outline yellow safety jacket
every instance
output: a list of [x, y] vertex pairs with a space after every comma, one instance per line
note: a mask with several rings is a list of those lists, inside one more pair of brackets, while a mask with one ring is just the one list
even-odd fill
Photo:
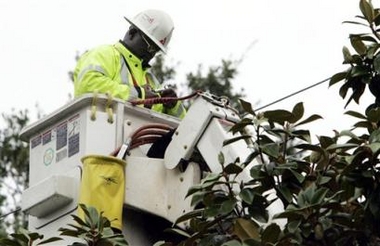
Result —
[[[74, 71], [74, 96], [77, 97], [86, 93], [91, 93], [96, 91], [100, 93], [108, 93], [114, 97], [126, 100], [141, 99], [145, 99], [145, 91], [142, 86], [149, 84], [155, 90], [160, 89], [160, 84], [154, 75], [150, 73], [148, 68], [143, 68], [141, 60], [130, 51], [120, 42], [113, 45], [103, 45], [88, 51], [79, 59]], [[153, 105], [152, 109], [156, 111], [183, 118], [187, 111], [179, 100], [174, 107], [169, 109], [160, 104]]]

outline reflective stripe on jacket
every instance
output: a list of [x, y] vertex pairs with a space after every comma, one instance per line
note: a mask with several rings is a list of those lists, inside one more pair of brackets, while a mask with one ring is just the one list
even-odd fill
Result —
[[[142, 61], [126, 48], [122, 43], [119, 42], [113, 45], [104, 45], [88, 51], [79, 59], [74, 71], [74, 96], [77, 97], [86, 93], [91, 93], [95, 91], [102, 93], [108, 93], [114, 97], [126, 100], [131, 100], [139, 98], [145, 99], [145, 92], [142, 86], [148, 83], [155, 90], [160, 88], [160, 84], [153, 74], [149, 73], [149, 69], [142, 68]], [[183, 118], [186, 112], [181, 102], [178, 102], [176, 106], [171, 109], [165, 109], [162, 104], [153, 105], [152, 109], [156, 111], [166, 113], [178, 117]], [[132, 74], [137, 84], [141, 88], [135, 88], [133, 81]]]

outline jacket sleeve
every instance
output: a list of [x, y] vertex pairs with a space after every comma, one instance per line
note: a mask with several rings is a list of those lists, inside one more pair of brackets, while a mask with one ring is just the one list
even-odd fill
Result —
[[74, 71], [74, 92], [75, 98], [86, 93], [91, 93], [96, 91], [99, 93], [109, 93], [114, 97], [126, 100], [130, 95], [130, 88], [128, 84], [122, 84], [119, 80], [115, 80], [115, 78], [120, 78], [119, 72], [120, 62], [120, 54], [115, 51], [111, 46], [101, 46], [86, 53], [80, 58]]
[[183, 104], [179, 101], [178, 100], [176, 104], [173, 108], [167, 109], [163, 106], [164, 110], [164, 112], [170, 115], [175, 116], [181, 119], [186, 115], [186, 110]]

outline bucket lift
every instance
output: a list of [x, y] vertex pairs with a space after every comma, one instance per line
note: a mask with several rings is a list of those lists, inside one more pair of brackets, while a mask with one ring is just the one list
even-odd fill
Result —
[[[141, 107], [132, 105], [121, 100], [109, 98], [105, 95], [88, 94], [76, 99], [24, 129], [21, 133], [21, 138], [30, 143], [30, 186], [22, 193], [22, 210], [29, 215], [29, 230], [38, 232], [43, 235], [58, 236], [58, 229], [72, 222], [71, 214], [77, 213], [82, 172], [81, 158], [89, 154], [108, 155], [121, 146], [142, 126], [152, 124], [161, 124], [175, 129], [170, 142], [162, 158], [146, 157], [151, 144], [142, 145], [129, 150], [125, 158], [125, 186], [122, 231], [130, 245], [150, 245], [160, 239], [150, 235], [150, 225], [155, 226], [152, 230], [157, 231], [157, 225], [152, 220], [168, 222], [167, 226], [183, 214], [192, 210], [190, 199], [185, 199], [185, 195], [190, 187], [200, 182], [203, 171], [219, 172], [221, 168], [217, 158], [222, 151], [227, 162], [233, 162], [237, 157], [244, 158], [251, 152], [245, 142], [239, 141], [223, 147], [223, 141], [232, 137], [228, 129], [240, 119], [237, 113], [229, 107], [226, 101], [206, 93], [200, 93], [182, 120]], [[199, 153], [206, 164], [206, 168], [191, 159], [195, 152]], [[66, 241], [61, 244], [66, 245], [70, 241]]]

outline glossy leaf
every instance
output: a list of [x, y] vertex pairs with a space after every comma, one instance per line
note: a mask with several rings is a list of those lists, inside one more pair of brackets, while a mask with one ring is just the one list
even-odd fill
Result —
[[288, 122], [293, 123], [294, 123], [301, 119], [303, 117], [304, 113], [304, 107], [302, 102], [298, 103], [294, 106], [294, 107], [292, 111], [293, 116], [294, 116], [292, 120]]
[[255, 115], [255, 113], [252, 107], [251, 103], [248, 102], [242, 99], [239, 99], [240, 102], [244, 110], [248, 113], [252, 115]]
[[175, 222], [175, 224], [178, 224], [184, 222], [188, 220], [202, 215], [204, 211], [203, 209], [195, 209], [197, 210], [193, 210], [188, 212], [184, 214], [178, 218], [177, 219]]
[[380, 130], [378, 129], [374, 131], [373, 131], [370, 136], [369, 138], [369, 142], [372, 143], [380, 143]]
[[238, 174], [242, 172], [244, 170], [241, 167], [235, 164], [230, 164], [226, 166], [223, 170], [226, 174]]
[[368, 111], [368, 120], [372, 122], [376, 122], [376, 123], [380, 121], [380, 109], [378, 106], [377, 108], [371, 109]]
[[380, 73], [380, 55], [377, 55], [374, 60], [373, 62], [374, 70], [375, 72]]
[[[345, 64], [349, 64], [353, 62], [353, 59], [348, 48], [345, 45], [342, 50], [344, 61]], [[330, 80], [330, 85], [332, 85], [331, 81]], [[339, 74], [338, 76], [340, 76]], [[336, 82], [338, 82], [337, 80]]]
[[268, 144], [264, 146], [262, 146], [262, 151], [266, 154], [272, 157], [277, 158], [278, 158], [278, 157], [280, 153], [280, 146], [279, 148], [278, 144]]
[[240, 136], [228, 139], [223, 141], [223, 146], [225, 146], [241, 140], [251, 139], [253, 137], [249, 135], [243, 135], [241, 136]]
[[258, 224], [257, 226], [252, 220], [241, 218], [239, 218], [235, 220], [235, 221], [233, 229], [234, 234], [241, 240], [252, 239], [259, 239], [260, 237]]
[[262, 241], [266, 243], [275, 243], [277, 240], [279, 236], [281, 231], [280, 227], [276, 224], [269, 224], [271, 225], [267, 226], [262, 234]]
[[331, 77], [329, 82], [329, 86], [331, 86], [345, 79], [347, 75], [347, 72], [341, 72], [336, 74], [335, 74]]
[[296, 124], [295, 125], [295, 126], [299, 126], [304, 124], [312, 122], [319, 119], [323, 119], [324, 118], [319, 115], [314, 114], [314, 115], [309, 116], [308, 118]]
[[220, 211], [223, 214], [227, 214], [231, 213], [234, 209], [237, 202], [235, 199], [230, 199], [225, 201], [221, 204]]
[[286, 110], [274, 110], [272, 111], [265, 111], [264, 113], [264, 117], [268, 119], [269, 121], [276, 122], [280, 124], [282, 124], [286, 121], [291, 122], [294, 117], [294, 115], [290, 112]]
[[245, 189], [242, 189], [239, 195], [239, 196], [242, 200], [248, 204], [252, 204], [252, 203], [254, 199], [254, 192], [253, 190], [248, 188], [243, 188]]
[[351, 36], [350, 38], [351, 44], [357, 53], [361, 55], [365, 55], [367, 51], [366, 45], [363, 42], [359, 37], [355, 36]]
[[374, 11], [373, 7], [370, 3], [365, 0], [360, 0], [360, 2], [359, 6], [362, 13], [366, 20], [370, 23], [373, 21], [374, 17]]
[[41, 245], [54, 242], [63, 240], [62, 238], [58, 237], [53, 237], [48, 239], [47, 239], [43, 241], [42, 241], [36, 245]]

